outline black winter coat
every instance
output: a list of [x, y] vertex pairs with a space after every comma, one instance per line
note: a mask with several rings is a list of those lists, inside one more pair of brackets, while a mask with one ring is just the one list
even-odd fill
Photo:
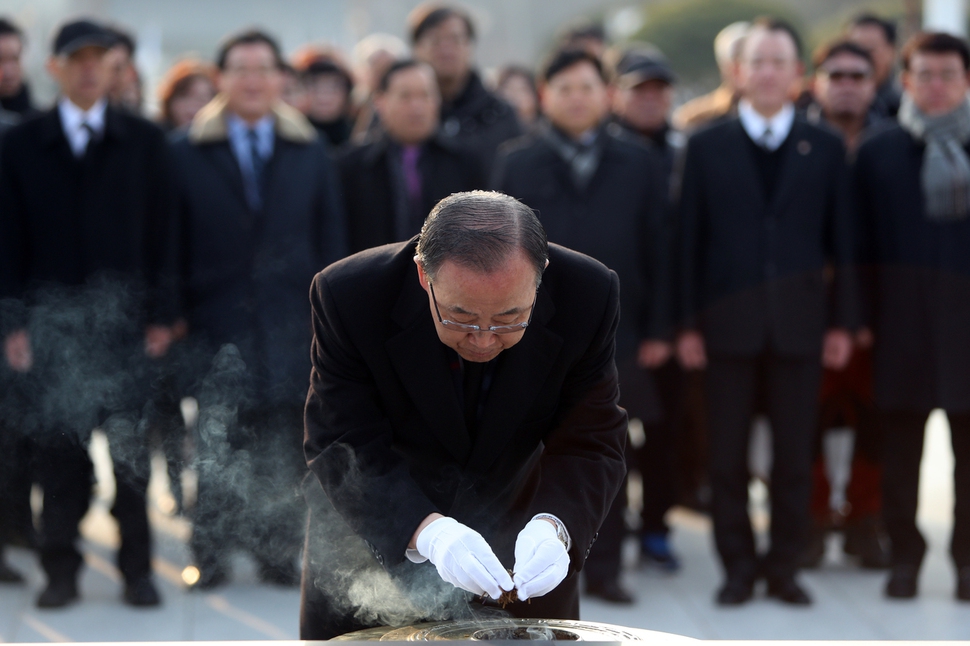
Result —
[[284, 107], [278, 108], [274, 152], [266, 167], [262, 210], [254, 212], [246, 200], [241, 169], [227, 139], [222, 107], [218, 99], [199, 114], [188, 133], [174, 140], [172, 147], [180, 185], [178, 210], [181, 256], [180, 266], [183, 303], [192, 333], [214, 349], [231, 342], [239, 348], [257, 393], [268, 400], [298, 401], [304, 397], [309, 373], [310, 313], [307, 293], [314, 274], [346, 254], [345, 223], [336, 185], [336, 173], [326, 148], [303, 117]]
[[[454, 193], [485, 188], [485, 177], [477, 155], [449, 141], [436, 137], [422, 144], [418, 165], [422, 180], [422, 216], [411, 219], [398, 160], [393, 158], [396, 147], [386, 134], [374, 141], [348, 149], [338, 159], [343, 200], [347, 214], [350, 252], [355, 253], [364, 249], [409, 239], [419, 232], [424, 219], [438, 201]], [[399, 216], [412, 220], [411, 229], [403, 236], [396, 235], [396, 220]]]
[[[170, 159], [163, 132], [148, 121], [111, 108], [106, 109], [104, 136], [80, 160], [74, 156], [63, 130], [57, 107], [10, 130], [4, 138], [0, 174], [0, 296], [24, 301], [29, 305], [39, 286], [77, 287], [101, 275], [121, 282], [140, 295], [134, 314], [142, 322], [170, 323], [175, 318], [177, 308], [172, 275], [174, 259], [170, 221], [173, 196]], [[8, 322], [8, 327], [22, 324], [24, 319]]]
[[970, 412], [970, 218], [946, 223], [927, 220], [920, 180], [925, 147], [897, 125], [874, 135], [859, 148], [854, 170], [862, 237], [870, 321], [875, 336], [874, 373], [877, 403], [881, 408], [924, 412], [937, 407], [953, 412]]
[[474, 151], [479, 157], [481, 165], [487, 172], [492, 168], [498, 148], [501, 144], [522, 134], [522, 128], [512, 107], [486, 89], [477, 73], [472, 72], [465, 88], [453, 101], [441, 104], [441, 134]]

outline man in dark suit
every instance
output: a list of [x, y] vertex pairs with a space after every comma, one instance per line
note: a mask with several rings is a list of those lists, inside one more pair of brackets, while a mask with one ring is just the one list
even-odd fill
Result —
[[304, 115], [280, 102], [282, 57], [274, 39], [256, 30], [232, 36], [223, 43], [217, 56], [220, 94], [196, 116], [187, 133], [172, 143], [178, 176], [182, 295], [191, 336], [203, 355], [214, 359], [198, 385], [200, 461], [199, 488], [192, 547], [200, 574], [198, 586], [209, 589], [227, 580], [230, 550], [241, 546], [257, 558], [261, 580], [294, 586], [298, 580], [297, 561], [304, 520], [297, 487], [305, 469], [301, 452], [302, 409], [309, 367], [310, 329], [306, 287], [318, 270], [346, 255], [345, 223], [328, 150]]
[[[706, 368], [706, 392], [709, 411], [714, 533], [727, 579], [717, 596], [719, 604], [736, 605], [750, 600], [759, 573], [768, 579], [768, 594], [788, 603], [807, 604], [812, 601], [795, 580], [796, 562], [806, 539], [821, 355], [826, 366], [840, 369], [848, 360], [853, 344], [848, 329], [855, 327], [853, 282], [847, 268], [852, 259], [852, 228], [844, 148], [838, 136], [796, 118], [789, 92], [801, 74], [800, 48], [796, 33], [784, 23], [763, 19], [746, 37], [741, 60], [742, 99], [738, 116], [695, 134], [688, 142], [679, 207], [680, 294], [684, 329], [678, 340], [678, 354], [686, 369]], [[758, 395], [763, 396], [772, 428], [773, 464], [771, 475], [771, 548], [759, 565], [748, 511], [748, 438]], [[834, 264], [834, 289], [827, 284], [824, 268]]]
[[[677, 449], [703, 433], [699, 424], [687, 425], [688, 419], [697, 420], [699, 412], [686, 410], [687, 376], [671, 355], [665, 359], [661, 354], [651, 372], [662, 410], [660, 417], [653, 421], [645, 420], [643, 444], [636, 449], [636, 465], [642, 481], [642, 497], [640, 539], [642, 558], [668, 572], [679, 570], [679, 560], [671, 548], [669, 540], [670, 528], [665, 519], [667, 513], [677, 500], [678, 490], [693, 473], [688, 463], [677, 463], [681, 453], [687, 454], [687, 459], [694, 460], [701, 451], [691, 445], [681, 452]], [[613, 72], [613, 119], [629, 133], [654, 146], [661, 156], [665, 202], [668, 198], [676, 162], [682, 157], [685, 136], [670, 123], [676, 77], [662, 53], [648, 48], [633, 47], [626, 50], [618, 57]], [[670, 218], [665, 218], [664, 229], [670, 226]]]
[[379, 83], [374, 99], [374, 105], [380, 117], [381, 130], [376, 139], [350, 149], [339, 159], [342, 193], [347, 214], [350, 251], [355, 253], [367, 248], [409, 239], [418, 233], [426, 215], [439, 200], [453, 193], [484, 188], [484, 172], [475, 154], [438, 134], [440, 97], [433, 69], [412, 59], [393, 63]]
[[612, 351], [619, 312], [619, 283], [615, 274], [586, 256], [547, 243], [544, 231], [529, 207], [499, 193], [472, 192], [453, 195], [436, 205], [417, 239], [362, 252], [328, 268], [316, 277], [311, 293], [314, 326], [313, 369], [307, 402], [305, 451], [312, 474], [305, 489], [311, 512], [304, 562], [301, 638], [322, 639], [362, 627], [472, 616], [469, 593], [494, 600], [515, 589], [518, 600], [506, 608], [517, 616], [576, 619], [579, 615], [578, 576], [599, 526], [622, 481], [627, 414], [617, 406], [618, 386]]
[[[607, 82], [599, 59], [584, 50], [576, 49], [555, 53], [544, 69], [541, 91], [543, 112], [547, 119], [537, 134], [508, 145], [498, 163], [494, 186], [536, 210], [551, 241], [592, 256], [616, 271], [621, 282], [621, 318], [616, 337], [616, 360], [622, 387], [621, 405], [633, 416], [648, 423], [660, 419], [659, 405], [648, 368], [658, 365], [670, 355], [670, 347], [663, 339], [666, 311], [663, 287], [662, 235], [666, 202], [663, 189], [666, 184], [658, 155], [623, 132], [620, 126], [606, 122], [609, 107]], [[586, 568], [586, 591], [613, 602], [630, 603], [633, 597], [619, 586], [620, 548], [624, 534], [625, 495], [621, 492]]]
[[954, 525], [950, 549], [957, 575], [956, 598], [970, 601], [970, 207], [970, 101], [970, 50], [965, 40], [941, 33], [925, 33], [916, 35], [904, 48], [904, 92], [898, 125], [879, 132], [861, 146], [854, 166], [863, 242], [873, 339], [875, 396], [880, 428], [884, 432], [883, 517], [891, 541], [892, 569], [884, 594], [896, 598], [915, 598], [926, 544], [916, 525], [919, 479], [925, 424], [932, 409], [943, 408], [949, 421], [954, 458]]
[[9, 316], [4, 348], [8, 364], [30, 381], [30, 422], [37, 449], [37, 477], [44, 491], [40, 553], [49, 584], [36, 602], [42, 607], [59, 607], [77, 599], [77, 574], [83, 560], [76, 546], [78, 523], [88, 509], [93, 474], [86, 450], [91, 430], [100, 424], [109, 437], [118, 488], [113, 509], [122, 537], [117, 561], [125, 582], [124, 601], [134, 605], [157, 605], [160, 599], [151, 580], [150, 537], [145, 498], [149, 473], [147, 446], [139, 417], [145, 400], [144, 355], [157, 358], [165, 354], [172, 338], [170, 327], [176, 313], [171, 277], [169, 158], [163, 133], [152, 124], [106, 106], [107, 72], [103, 57], [114, 39], [102, 26], [84, 20], [64, 24], [56, 36], [48, 70], [57, 81], [62, 95], [54, 109], [11, 130], [5, 138], [0, 177], [0, 295], [23, 307]]
[[510, 105], [486, 89], [480, 76], [473, 66], [475, 31], [470, 15], [459, 7], [434, 3], [420, 4], [408, 18], [414, 58], [430, 65], [435, 71], [442, 100], [441, 111], [441, 135], [460, 143], [478, 154], [483, 168], [490, 170], [500, 144], [520, 135], [522, 130], [515, 112]]

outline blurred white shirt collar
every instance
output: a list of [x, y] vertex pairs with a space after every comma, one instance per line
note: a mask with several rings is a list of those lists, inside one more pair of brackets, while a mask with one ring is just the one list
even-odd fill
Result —
[[76, 157], [83, 156], [87, 148], [91, 134], [85, 124], [98, 134], [103, 135], [105, 124], [106, 100], [102, 98], [92, 106], [89, 110], [85, 111], [77, 106], [66, 97], [62, 97], [58, 103], [59, 114], [64, 132], [73, 152]]
[[[747, 99], [742, 99], [738, 105], [738, 112], [741, 123], [750, 138], [755, 142], [771, 150], [775, 150], [779, 148], [788, 136], [794, 122], [795, 112], [793, 104], [787, 103], [779, 112], [769, 119], [758, 113]], [[769, 129], [771, 134], [765, 134]]]

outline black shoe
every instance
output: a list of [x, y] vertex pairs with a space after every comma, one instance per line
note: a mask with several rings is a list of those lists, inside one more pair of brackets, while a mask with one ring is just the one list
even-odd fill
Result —
[[717, 603], [722, 606], [736, 606], [741, 605], [752, 599], [754, 587], [754, 580], [748, 577], [733, 576], [729, 576], [724, 584], [718, 591], [716, 599]]
[[965, 601], [970, 601], [970, 566], [965, 566], [958, 569], [957, 578], [957, 586], [955, 595], [958, 600]]
[[6, 583], [15, 584], [24, 582], [23, 576], [4, 562], [5, 561], [0, 560], [0, 583]]
[[76, 581], [72, 578], [70, 579], [63, 579], [53, 580], [49, 582], [46, 588], [37, 599], [36, 604], [38, 608], [60, 608], [66, 606], [79, 598]]
[[788, 577], [772, 578], [768, 578], [767, 596], [774, 598], [791, 605], [806, 606], [813, 604], [811, 597], [807, 593], [797, 582], [793, 576]]
[[200, 568], [199, 577], [197, 581], [189, 585], [189, 589], [194, 591], [197, 590], [202, 591], [214, 589], [226, 583], [228, 576], [222, 567], [207, 567], [205, 568]]
[[587, 583], [586, 588], [586, 594], [593, 597], [612, 603], [626, 605], [634, 604], [635, 600], [631, 593], [625, 590], [615, 578], [601, 583]]
[[897, 565], [892, 568], [891, 574], [885, 588], [885, 594], [887, 597], [900, 599], [911, 599], [917, 596], [919, 567], [914, 565]]
[[123, 595], [124, 602], [132, 606], [141, 607], [151, 607], [160, 605], [161, 601], [160, 596], [149, 575], [127, 583]]

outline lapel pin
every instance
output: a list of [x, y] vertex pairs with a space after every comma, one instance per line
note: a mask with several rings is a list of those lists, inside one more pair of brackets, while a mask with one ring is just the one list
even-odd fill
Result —
[[798, 152], [803, 156], [808, 155], [811, 151], [812, 146], [809, 141], [803, 140], [798, 143], [797, 148]]

